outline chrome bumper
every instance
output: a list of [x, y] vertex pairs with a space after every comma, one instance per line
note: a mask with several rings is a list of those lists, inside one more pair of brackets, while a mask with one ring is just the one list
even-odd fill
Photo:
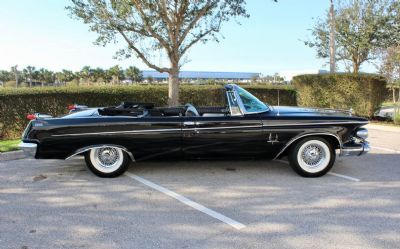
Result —
[[368, 142], [360, 142], [362, 143], [358, 143], [348, 144], [349, 145], [344, 144], [341, 150], [340, 156], [360, 156], [365, 154], [369, 152], [370, 150], [370, 146]]
[[27, 157], [35, 158], [36, 153], [37, 149], [37, 144], [33, 143], [27, 143], [21, 142], [18, 146], [24, 153]]

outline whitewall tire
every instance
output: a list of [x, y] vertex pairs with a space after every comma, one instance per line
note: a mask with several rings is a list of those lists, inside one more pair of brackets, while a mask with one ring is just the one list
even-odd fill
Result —
[[100, 147], [94, 148], [88, 151], [85, 155], [85, 160], [88, 167], [90, 171], [91, 171], [96, 175], [102, 177], [115, 177], [120, 175], [124, 173], [128, 168], [130, 163], [130, 159], [126, 152], [120, 148], [111, 146], [104, 146]]
[[332, 167], [335, 161], [336, 156], [335, 151], [330, 143], [325, 139], [318, 137], [309, 137], [301, 140], [292, 147], [289, 154], [289, 161], [292, 168], [300, 175], [306, 177], [318, 177], [326, 174]]

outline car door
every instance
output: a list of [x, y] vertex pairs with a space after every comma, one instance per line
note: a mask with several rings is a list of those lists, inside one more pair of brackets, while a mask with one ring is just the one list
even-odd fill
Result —
[[134, 122], [131, 123], [129, 127], [133, 132], [124, 138], [129, 140], [130, 148], [136, 159], [141, 160], [157, 158], [179, 158], [181, 155], [182, 129], [182, 117], [143, 117]]
[[265, 141], [262, 136], [262, 123], [259, 115], [247, 115], [245, 116], [228, 116], [206, 117], [199, 116], [195, 117], [183, 117], [182, 138], [182, 147], [184, 155], [188, 157], [200, 157], [204, 158], [213, 157], [231, 157], [238, 156], [251, 157], [262, 153]]

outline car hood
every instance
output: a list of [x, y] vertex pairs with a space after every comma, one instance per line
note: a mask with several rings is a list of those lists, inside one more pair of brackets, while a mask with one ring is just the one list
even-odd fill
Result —
[[279, 112], [279, 115], [284, 116], [348, 116], [346, 117], [352, 116], [350, 111], [330, 109], [318, 108], [297, 107], [283, 106], [273, 106], [273, 110], [277, 115]]

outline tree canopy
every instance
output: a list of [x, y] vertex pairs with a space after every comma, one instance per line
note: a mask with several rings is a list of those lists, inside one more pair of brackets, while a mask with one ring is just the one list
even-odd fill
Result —
[[[335, 26], [336, 60], [343, 62], [347, 69], [352, 69], [353, 72], [358, 73], [362, 63], [372, 60], [376, 58], [375, 52], [379, 49], [384, 49], [396, 44], [400, 44], [400, 3], [396, 0], [346, 0], [338, 3], [335, 13]], [[315, 49], [319, 58], [329, 58], [329, 18], [325, 19], [318, 19], [311, 30], [312, 40], [304, 42], [309, 46]]]
[[[141, 59], [147, 66], [160, 72], [165, 72], [170, 75], [169, 84], [169, 105], [175, 105], [179, 103], [179, 71], [183, 63], [183, 57], [194, 44], [211, 40], [218, 40], [222, 24], [234, 17], [249, 17], [245, 8], [246, 4], [245, 0], [72, 0], [72, 5], [67, 7], [71, 14], [90, 26], [90, 29], [98, 34], [96, 44], [105, 45], [111, 42], [125, 41], [126, 46], [117, 52], [118, 57], [127, 58], [133, 55]], [[168, 58], [170, 65], [166, 66], [159, 65], [152, 60], [154, 54], [161, 54]]]

